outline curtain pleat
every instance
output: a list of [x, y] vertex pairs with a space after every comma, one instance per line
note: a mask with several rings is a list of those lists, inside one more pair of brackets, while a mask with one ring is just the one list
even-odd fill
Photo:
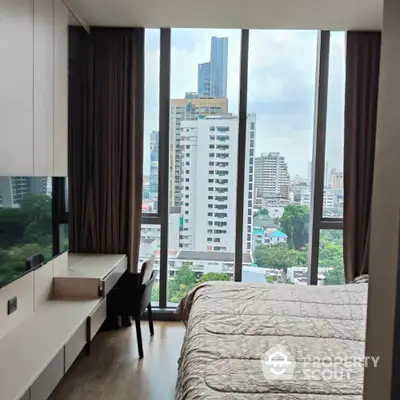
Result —
[[[143, 161], [144, 74], [144, 30], [140, 28], [93, 28], [87, 45], [87, 67], [82, 69], [87, 75], [87, 119], [78, 123], [78, 129], [70, 131], [70, 205], [70, 213], [71, 217], [69, 233], [71, 251], [89, 253], [121, 253], [129, 255], [129, 269], [134, 272], [137, 267], [140, 238]], [[70, 90], [70, 97], [75, 101], [82, 93], [73, 86]]]
[[369, 254], [370, 221], [375, 148], [379, 78], [381, 38], [380, 32], [348, 32], [347, 37], [346, 72], [345, 111], [344, 156], [344, 259], [346, 282], [350, 282], [356, 277], [369, 272], [368, 262]]

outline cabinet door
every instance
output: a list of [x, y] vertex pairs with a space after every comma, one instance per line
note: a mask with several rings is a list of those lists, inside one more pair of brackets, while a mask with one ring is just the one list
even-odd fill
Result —
[[33, 0], [0, 0], [0, 53], [1, 57], [0, 68], [0, 176], [16, 175], [18, 176], [33, 175]]
[[68, 176], [68, 23], [69, 11], [62, 0], [55, 0], [55, 10], [54, 51], [54, 171], [53, 176]]
[[53, 176], [53, 153], [54, 109], [53, 105], [54, 87], [54, 77], [53, 73], [54, 69], [54, 60], [53, 56], [54, 52], [54, 0], [34, 0], [34, 176]]

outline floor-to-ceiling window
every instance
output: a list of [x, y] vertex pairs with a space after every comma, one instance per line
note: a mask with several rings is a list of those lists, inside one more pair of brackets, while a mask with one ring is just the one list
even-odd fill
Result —
[[241, 30], [185, 29], [171, 29], [171, 48], [169, 154], [168, 278], [167, 287], [167, 300], [169, 305], [175, 305], [196, 283], [209, 279], [233, 280], [233, 272], [235, 237], [236, 192], [238, 131], [238, 108]]
[[250, 267], [242, 266], [242, 282], [263, 281], [285, 283], [307, 283], [308, 267], [308, 250], [311, 191], [311, 176], [310, 169], [312, 153], [314, 125], [314, 97], [316, 86], [316, 72], [318, 45], [318, 31], [274, 30], [251, 30], [249, 34], [247, 105], [248, 118], [255, 121], [248, 126], [246, 139], [254, 145], [254, 183], [246, 189], [253, 189], [253, 203], [248, 203], [252, 210], [253, 223], [252, 230], [247, 230], [252, 247], [243, 249], [243, 254], [251, 254], [254, 264]]
[[[144, 175], [142, 237], [139, 263], [154, 255], [159, 276], [151, 300], [162, 307], [173, 307], [195, 284], [209, 279], [233, 280], [303, 284], [343, 284], [342, 214], [343, 202], [343, 133], [345, 49], [345, 33], [338, 32], [297, 31], [181, 29], [146, 30], [146, 69]], [[243, 207], [240, 247], [237, 238], [237, 203]], [[246, 106], [239, 104], [246, 81]], [[241, 273], [235, 276], [235, 264], [239, 258]], [[324, 151], [319, 153], [314, 150], [324, 143]], [[243, 188], [239, 201], [237, 187]]]

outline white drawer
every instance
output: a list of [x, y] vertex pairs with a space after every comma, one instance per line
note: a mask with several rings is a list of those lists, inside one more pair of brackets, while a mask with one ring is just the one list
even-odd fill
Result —
[[30, 400], [46, 400], [50, 395], [53, 391], [63, 376], [64, 374], [64, 346], [33, 384], [30, 389]]
[[127, 269], [127, 258], [126, 258], [120, 262], [113, 270], [110, 274], [105, 277], [102, 283], [103, 283], [103, 289], [102, 294], [104, 298], [115, 285]]
[[105, 320], [107, 315], [107, 299], [105, 298], [94, 311], [90, 316], [89, 319], [90, 335], [89, 337], [91, 342]]
[[65, 373], [67, 372], [86, 344], [87, 342], [87, 325], [86, 320], [78, 329], [67, 343], [65, 346]]

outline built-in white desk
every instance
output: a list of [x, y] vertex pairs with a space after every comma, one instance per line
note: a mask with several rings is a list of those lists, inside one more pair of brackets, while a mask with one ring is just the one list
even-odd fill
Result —
[[[51, 299], [47, 301], [27, 319], [0, 340], [0, 378], [1, 382], [0, 393], [1, 400], [46, 400], [82, 350], [93, 338], [106, 318], [106, 305], [105, 290], [93, 299], [91, 291], [86, 298], [82, 291], [80, 298], [74, 298], [69, 295], [65, 298]], [[54, 283], [60, 278], [73, 279], [78, 286], [81, 279], [109, 287], [127, 268], [127, 259], [125, 255], [83, 255], [69, 254], [69, 269], [54, 279]]]
[[75, 298], [84, 296], [90, 298], [105, 297], [107, 294], [127, 269], [126, 256], [122, 255], [106, 254], [72, 254], [68, 255], [68, 269], [54, 278], [54, 298]]

